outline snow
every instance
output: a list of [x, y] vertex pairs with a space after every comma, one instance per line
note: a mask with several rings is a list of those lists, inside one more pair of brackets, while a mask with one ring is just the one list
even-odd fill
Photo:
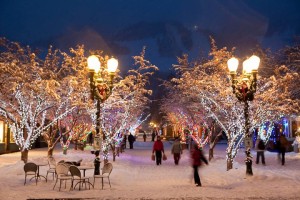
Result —
[[[57, 187], [53, 190], [54, 182], [51, 175], [48, 178], [48, 183], [43, 179], [36, 185], [34, 181], [28, 181], [24, 187], [24, 175], [23, 168], [24, 164], [20, 160], [21, 156], [19, 152], [0, 155], [0, 178], [1, 182], [0, 193], [0, 199], [7, 200], [14, 199], [57, 199], [61, 198], [76, 199], [300, 199], [300, 175], [299, 171], [300, 167], [300, 154], [292, 152], [286, 154], [286, 165], [282, 166], [277, 159], [277, 153], [265, 152], [266, 160], [266, 166], [253, 164], [253, 168], [254, 176], [250, 177], [245, 175], [244, 154], [241, 148], [231, 171], [226, 171], [226, 144], [218, 144], [214, 151], [214, 158], [208, 165], [203, 166], [199, 169], [201, 180], [203, 187], [195, 187], [193, 183], [193, 176], [190, 161], [189, 152], [185, 149], [178, 166], [174, 165], [172, 156], [170, 152], [171, 142], [165, 141], [164, 143], [168, 160], [163, 162], [161, 166], [156, 166], [154, 161], [151, 160], [151, 156], [152, 142], [144, 142], [138, 141], [134, 143], [134, 149], [127, 149], [113, 163], [113, 170], [110, 178], [112, 187], [110, 189], [108, 182], [104, 181], [104, 188], [102, 191], [100, 180], [96, 179], [96, 189], [78, 191], [78, 189], [69, 192], [69, 184], [59, 192]], [[69, 149], [67, 155], [62, 154], [61, 147], [54, 150], [54, 156], [57, 161], [61, 159], [74, 160], [83, 159], [82, 165], [93, 165], [94, 156], [88, 151], [84, 151]], [[45, 147], [40, 149], [34, 149], [29, 151], [29, 161], [40, 162], [46, 161], [47, 152]], [[42, 166], [40, 169], [40, 175], [46, 175], [47, 166]], [[86, 170], [86, 176], [92, 176], [94, 170]], [[252, 154], [255, 158], [256, 154], [253, 150]], [[208, 150], [204, 150], [207, 157]]]

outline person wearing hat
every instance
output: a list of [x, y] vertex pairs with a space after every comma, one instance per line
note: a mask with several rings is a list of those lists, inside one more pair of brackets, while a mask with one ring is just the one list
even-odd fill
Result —
[[161, 140], [161, 137], [159, 136], [157, 136], [157, 140], [154, 142], [152, 154], [154, 155], [155, 152], [156, 163], [157, 165], [161, 165], [162, 163], [162, 156], [164, 153], [164, 146]]

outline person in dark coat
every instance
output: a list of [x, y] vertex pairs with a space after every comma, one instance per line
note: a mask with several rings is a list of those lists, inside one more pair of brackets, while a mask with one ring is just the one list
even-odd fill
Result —
[[288, 141], [283, 133], [282, 133], [279, 138], [277, 142], [278, 144], [277, 143], [278, 147], [278, 158], [281, 159], [281, 164], [284, 165], [285, 163], [285, 158], [286, 148], [287, 148], [289, 143], [288, 142]]
[[143, 132], [143, 139], [145, 143], [146, 141], [147, 136], [145, 132]]
[[153, 130], [152, 135], [152, 140], [150, 141], [154, 142], [156, 134], [155, 130]]
[[89, 145], [92, 146], [93, 144], [93, 132], [90, 132], [88, 136]]
[[99, 151], [97, 151], [95, 152], [94, 167], [95, 167], [94, 171], [94, 175], [100, 175], [100, 163], [101, 163], [99, 155]]
[[265, 165], [265, 155], [264, 157], [265, 146], [264, 141], [258, 136], [255, 146], [255, 150], [257, 151], [256, 164], [260, 164], [259, 163], [260, 158], [261, 156], [262, 164]]
[[128, 140], [130, 147], [130, 149], [133, 149], [133, 144], [135, 140], [134, 136], [130, 133], [129, 137], [128, 135]]
[[162, 156], [164, 153], [164, 146], [161, 140], [160, 136], [157, 136], [157, 140], [155, 141], [153, 145], [153, 149], [152, 153], [154, 154], [155, 152], [156, 163], [157, 165], [161, 165], [162, 163]]
[[191, 150], [192, 166], [194, 170], [194, 181], [197, 187], [201, 187], [202, 186], [200, 178], [198, 171], [198, 169], [202, 164], [203, 161], [207, 166], [208, 164], [208, 162], [203, 153], [202, 147], [199, 148], [197, 144], [194, 144], [194, 147], [192, 151]]

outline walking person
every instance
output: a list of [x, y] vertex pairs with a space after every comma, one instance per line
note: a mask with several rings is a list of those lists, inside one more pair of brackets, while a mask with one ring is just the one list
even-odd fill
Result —
[[194, 170], [194, 180], [195, 184], [197, 187], [201, 187], [202, 186], [200, 178], [198, 171], [198, 169], [202, 164], [203, 161], [206, 165], [208, 165], [208, 161], [207, 160], [203, 154], [203, 152], [202, 147], [198, 147], [198, 145], [196, 144], [194, 144], [194, 147], [192, 151], [191, 150], [192, 166]]
[[171, 153], [172, 153], [174, 157], [174, 161], [175, 165], [178, 165], [179, 163], [180, 157], [182, 153], [182, 147], [180, 142], [179, 137], [175, 137], [175, 140], [172, 146]]
[[130, 149], [133, 149], [133, 144], [135, 140], [135, 137], [130, 133], [129, 137], [128, 135], [128, 140], [130, 147]]
[[147, 136], [145, 132], [143, 134], [143, 139], [145, 143], [146, 141]]
[[153, 150], [152, 152], [153, 156], [155, 152], [155, 154], [156, 164], [159, 165], [163, 164], [162, 163], [162, 157], [164, 153], [164, 146], [161, 140], [160, 136], [157, 136], [157, 140], [155, 141], [153, 145]]
[[289, 143], [284, 134], [282, 132], [281, 134], [277, 142], [278, 142], [278, 156], [279, 160], [281, 157], [281, 164], [284, 165], [285, 163], [285, 158], [286, 148], [288, 147]]
[[255, 148], [256, 152], [257, 150], [256, 164], [260, 164], [259, 163], [260, 158], [261, 156], [262, 164], [265, 165], [265, 155], [264, 157], [265, 146], [264, 141], [259, 137], [261, 136], [258, 136], [256, 141]]
[[152, 140], [150, 141], [154, 142], [156, 134], [155, 130], [153, 130], [152, 135]]
[[92, 146], [93, 144], [93, 132], [91, 131], [88, 136], [89, 145]]

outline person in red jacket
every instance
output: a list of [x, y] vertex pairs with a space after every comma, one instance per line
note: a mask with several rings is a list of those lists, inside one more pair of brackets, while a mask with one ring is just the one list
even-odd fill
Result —
[[161, 140], [160, 136], [157, 136], [157, 140], [154, 142], [153, 149], [153, 153], [152, 151], [153, 155], [155, 151], [156, 163], [157, 165], [161, 165], [162, 156], [164, 153], [164, 146]]
[[192, 164], [192, 166], [194, 170], [194, 181], [196, 185], [201, 187], [201, 183], [200, 178], [198, 173], [198, 169], [200, 165], [201, 166], [203, 160], [208, 166], [208, 162], [207, 160], [203, 154], [202, 147], [198, 147], [197, 143], [196, 145], [195, 143], [194, 148], [191, 152]]

